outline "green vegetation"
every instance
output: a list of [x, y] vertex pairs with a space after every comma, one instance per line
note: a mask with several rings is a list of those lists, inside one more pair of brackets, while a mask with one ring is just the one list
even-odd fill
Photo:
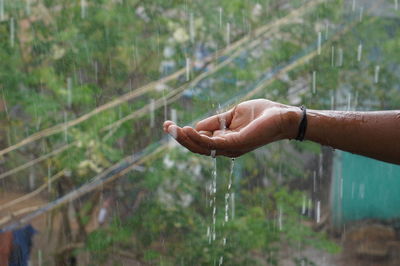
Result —
[[[345, 10], [342, 1], [324, 1], [291, 17], [291, 12], [304, 6], [303, 0], [284, 2], [279, 0], [167, 1], [158, 0], [84, 1], [84, 9], [78, 1], [33, 1], [28, 8], [27, 1], [5, 1], [5, 18], [0, 23], [0, 133], [0, 147], [5, 148], [17, 144], [27, 137], [55, 125], [61, 125], [59, 131], [5, 154], [2, 168], [4, 172], [69, 144], [66, 150], [5, 178], [5, 186], [24, 191], [32, 190], [60, 171], [68, 170], [44, 195], [49, 201], [59, 198], [91, 180], [126, 157], [154, 145], [163, 137], [160, 125], [165, 118], [171, 118], [170, 111], [175, 108], [179, 124], [187, 124], [236, 102], [267, 80], [274, 79], [253, 95], [291, 104], [304, 103], [308, 108], [337, 109], [357, 109], [362, 110], [398, 108], [400, 101], [398, 44], [400, 40], [399, 18], [371, 17], [365, 12], [362, 22], [358, 22], [358, 15]], [[318, 157], [322, 150], [316, 144], [283, 142], [265, 147], [236, 160], [234, 170], [235, 218], [225, 223], [223, 211], [230, 166], [230, 159], [218, 158], [217, 221], [216, 225], [217, 241], [209, 243], [207, 228], [211, 222], [211, 211], [206, 202], [206, 187], [211, 181], [212, 159], [191, 154], [177, 147], [168, 147], [153, 158], [143, 163], [144, 171], [134, 170], [118, 180], [74, 202], [80, 233], [74, 232], [68, 224], [73, 220], [63, 220], [62, 230], [68, 237], [59, 241], [57, 249], [71, 243], [85, 243], [74, 254], [88, 253], [93, 265], [110, 261], [117, 264], [122, 256], [143, 263], [161, 265], [214, 265], [223, 257], [224, 264], [235, 265], [278, 264], [281, 250], [312, 246], [331, 252], [338, 252], [339, 248], [324, 233], [316, 232], [308, 225], [312, 219], [301, 214], [302, 202], [309, 199], [309, 193], [293, 186], [293, 180], [313, 178], [311, 172], [300, 158], [302, 154]], [[121, 96], [186, 67], [187, 57], [195, 64], [187, 82], [185, 70], [176, 78], [154, 85], [147, 91], [68, 128], [61, 124], [73, 120]], [[85, 228], [96, 215], [96, 207], [101, 201], [100, 193], [111, 195], [119, 207], [112, 210], [112, 222], [95, 230]], [[316, 49], [317, 32], [322, 32], [322, 53], [303, 62], [301, 58]], [[257, 35], [257, 29], [282, 18], [284, 22]], [[217, 51], [222, 51], [226, 46], [233, 49], [209, 61], [201, 62]], [[276, 77], [277, 71], [295, 62], [302, 63]], [[124, 122], [113, 124], [142, 108], [143, 112]], [[152, 99], [157, 102], [152, 126], [150, 107]], [[311, 91], [313, 70], [316, 72], [316, 94]], [[357, 48], [362, 43], [362, 60], [357, 62]], [[301, 257], [294, 259], [297, 264], [313, 262]], [[374, 82], [376, 65], [380, 66], [378, 83]], [[209, 73], [200, 82], [192, 82], [204, 72]], [[34, 188], [27, 186], [32, 175], [36, 181]], [[234, 43], [248, 37], [247, 41], [236, 47]], [[53, 211], [67, 214], [67, 207]], [[214, 71], [225, 60], [232, 61]], [[344, 52], [341, 66], [340, 48]], [[226, 245], [221, 244], [225, 236], [227, 241]]]

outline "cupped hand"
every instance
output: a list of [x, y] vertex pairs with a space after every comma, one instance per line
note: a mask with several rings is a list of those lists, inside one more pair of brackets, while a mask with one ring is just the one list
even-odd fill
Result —
[[294, 126], [293, 125], [293, 119], [286, 119], [287, 110], [293, 110], [293, 107], [263, 99], [257, 99], [243, 102], [226, 112], [209, 117], [197, 123], [196, 128], [188, 127], [188, 126], [181, 128], [171, 121], [164, 121], [164, 131], [172, 136], [182, 145], [193, 152], [205, 155], [211, 155], [211, 151], [215, 150], [217, 155], [222, 155], [233, 158], [238, 157], [246, 153], [266, 144], [286, 138], [292, 138]]

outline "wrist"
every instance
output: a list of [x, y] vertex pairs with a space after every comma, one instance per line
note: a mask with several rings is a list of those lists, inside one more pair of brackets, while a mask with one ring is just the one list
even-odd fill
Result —
[[298, 136], [299, 126], [303, 115], [303, 111], [299, 108], [298, 107], [288, 106], [287, 108], [283, 109], [281, 113], [282, 129], [282, 134], [284, 139], [290, 139], [288, 140], [294, 139]]

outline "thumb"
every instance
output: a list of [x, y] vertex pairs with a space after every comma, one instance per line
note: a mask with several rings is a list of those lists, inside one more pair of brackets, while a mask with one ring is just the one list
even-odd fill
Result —
[[201, 121], [197, 123], [195, 129], [198, 131], [213, 131], [228, 128], [231, 123], [233, 116], [234, 112], [234, 108], [233, 108], [228, 111], [217, 115], [212, 116]]

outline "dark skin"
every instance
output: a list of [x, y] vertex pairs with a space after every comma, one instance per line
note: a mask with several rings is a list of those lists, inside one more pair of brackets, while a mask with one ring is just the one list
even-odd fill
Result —
[[[164, 121], [164, 131], [170, 134], [181, 144], [193, 152], [209, 156], [212, 150], [216, 150], [216, 155], [221, 155], [233, 158], [238, 157], [261, 146], [284, 139], [293, 139], [297, 136], [299, 124], [302, 116], [302, 111], [297, 107], [289, 106], [263, 99], [259, 99], [243, 102], [226, 112], [205, 119], [197, 123], [195, 128], [185, 126], [181, 128], [171, 121]], [[400, 110], [371, 112], [321, 111], [323, 110], [307, 110], [308, 127], [306, 132], [305, 139], [335, 148], [392, 163], [400, 164]]]

